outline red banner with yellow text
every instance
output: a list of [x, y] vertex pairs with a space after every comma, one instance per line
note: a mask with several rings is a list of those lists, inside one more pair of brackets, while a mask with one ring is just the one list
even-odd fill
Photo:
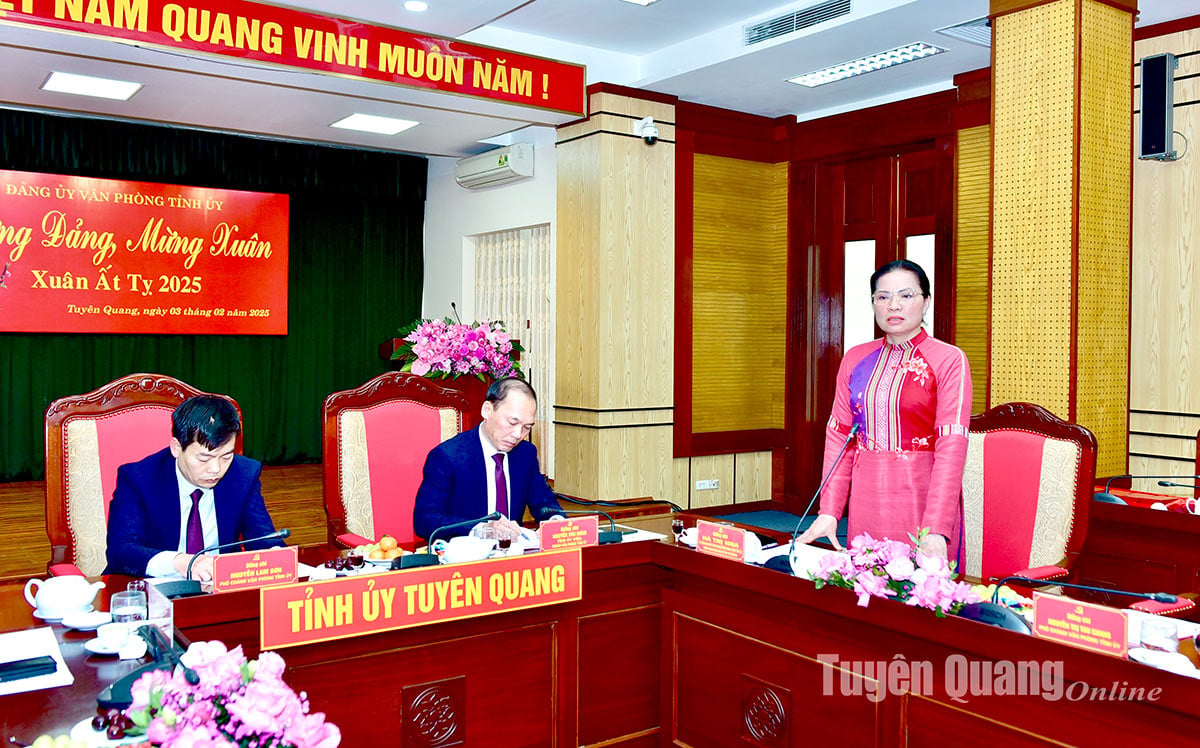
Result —
[[581, 551], [577, 548], [563, 551], [550, 551], [462, 564], [448, 564], [260, 589], [260, 641], [262, 649], [280, 648], [549, 605], [582, 599]]
[[11, 171], [0, 171], [0, 332], [246, 334], [287, 334], [288, 301], [288, 197], [284, 195]]
[[0, 0], [0, 22], [94, 35], [258, 61], [338, 75], [480, 97], [580, 115], [584, 113], [585, 75], [582, 66], [426, 35], [243, 0]]

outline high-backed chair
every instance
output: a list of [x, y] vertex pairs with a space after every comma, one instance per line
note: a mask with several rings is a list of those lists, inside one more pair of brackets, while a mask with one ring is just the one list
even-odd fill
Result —
[[[963, 481], [964, 519], [964, 573], [970, 577], [993, 580], [1012, 575], [1044, 580], [1050, 585], [1055, 580], [1067, 581], [1071, 564], [1083, 549], [1095, 479], [1096, 438], [1086, 427], [1061, 420], [1041, 406], [1024, 403], [1005, 403], [971, 418], [968, 449]], [[1195, 607], [1191, 601], [1181, 598], [1177, 605], [1142, 601], [1130, 607], [1149, 612], [1175, 615]]]
[[[59, 574], [77, 571], [89, 576], [101, 574], [106, 564], [106, 534], [108, 510], [120, 465], [141, 459], [169, 445], [171, 437], [171, 413], [178, 404], [191, 396], [207, 394], [173, 377], [157, 374], [131, 374], [109, 383], [91, 393], [62, 397], [49, 404], [45, 415], [46, 519], [51, 548], [50, 572]], [[241, 433], [234, 444], [241, 453]]]
[[324, 401], [323, 472], [324, 499], [331, 542], [347, 547], [367, 543], [388, 533], [402, 543], [414, 540], [413, 513], [416, 492], [421, 482], [425, 457], [434, 446], [479, 423], [481, 402], [472, 404], [459, 390], [442, 387], [432, 380], [408, 373], [387, 372], [354, 389], [332, 393]]

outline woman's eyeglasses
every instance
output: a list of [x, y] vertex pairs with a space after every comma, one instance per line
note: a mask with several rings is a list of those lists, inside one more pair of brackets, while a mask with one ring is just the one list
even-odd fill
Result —
[[898, 299], [901, 305], [907, 305], [924, 295], [918, 290], [910, 288], [906, 288], [894, 292], [888, 291], [877, 291], [872, 296], [873, 303], [877, 305], [886, 305], [895, 297]]

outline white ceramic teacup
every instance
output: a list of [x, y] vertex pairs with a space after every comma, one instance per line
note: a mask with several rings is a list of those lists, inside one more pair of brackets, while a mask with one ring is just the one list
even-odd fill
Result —
[[118, 649], [125, 644], [129, 637], [129, 628], [128, 624], [121, 622], [114, 622], [99, 626], [96, 630], [98, 640], [101, 646], [109, 650], [114, 650]]
[[1200, 500], [1190, 497], [1185, 500], [1185, 505], [1188, 512], [1194, 514], [1200, 513]]
[[443, 556], [445, 563], [455, 563], [475, 561], [486, 559], [496, 547], [497, 543], [496, 539], [483, 539], [467, 535], [453, 538], [446, 544]]

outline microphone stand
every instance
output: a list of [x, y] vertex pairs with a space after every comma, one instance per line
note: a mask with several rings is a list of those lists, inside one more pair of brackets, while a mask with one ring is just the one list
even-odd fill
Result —
[[623, 534], [617, 530], [612, 516], [605, 512], [600, 510], [571, 510], [561, 509], [560, 512], [564, 514], [581, 515], [594, 515], [598, 514], [603, 516], [608, 520], [610, 527], [608, 531], [598, 531], [598, 544], [610, 544], [622, 542]]
[[1018, 581], [1043, 586], [1056, 586], [1107, 594], [1113, 594], [1144, 599], [1167, 604], [1179, 602], [1177, 596], [1172, 594], [1159, 592], [1153, 593], [1145, 593], [1104, 588], [1094, 586], [1077, 584], [1048, 580], [1040, 580], [1019, 576], [1007, 576], [996, 582], [996, 587], [991, 598], [993, 603], [998, 603], [1000, 588], [1003, 584], [1010, 581]]
[[1001, 586], [1010, 581], [1018, 581], [1041, 586], [1057, 586], [1108, 594], [1113, 594], [1141, 598], [1163, 603], [1173, 603], [1178, 601], [1177, 596], [1166, 593], [1144, 593], [1102, 588], [1093, 586], [1068, 583], [1051, 580], [1039, 580], [1015, 575], [1004, 577], [998, 580], [991, 601], [985, 601], [964, 606], [957, 615], [961, 617], [1025, 634], [1030, 634], [1032, 630], [1027, 621], [1010, 608], [998, 602]]
[[188, 564], [184, 580], [168, 582], [157, 585], [158, 590], [166, 597], [170, 599], [200, 595], [203, 591], [201, 583], [191, 578], [193, 565], [200, 556], [215, 551], [271, 540], [283, 540], [290, 536], [290, 529], [286, 528], [260, 537], [240, 540], [222, 544], [216, 544], [205, 548], [193, 555]]
[[[1111, 493], [1111, 484], [1115, 481], [1123, 479], [1168, 479], [1187, 478], [1195, 480], [1200, 479], [1200, 475], [1190, 476], [1146, 475], [1120, 475], [1110, 477], [1106, 482], [1104, 492], [1094, 493], [1094, 500], [1106, 503], [1121, 504], [1127, 504], [1127, 502]], [[1160, 480], [1158, 485], [1165, 486], [1188, 488], [1195, 488], [1195, 486], [1173, 483], [1168, 483]]]
[[423, 554], [415, 553], [401, 556], [393, 560], [389, 569], [393, 570], [433, 566], [440, 564], [440, 560], [433, 550], [434, 542], [438, 535], [444, 531], [451, 531], [459, 529], [468, 529], [482, 522], [491, 522], [501, 518], [501, 514], [497, 511], [490, 514], [476, 519], [467, 520], [438, 527], [432, 532], [427, 540], [427, 553]]
[[791, 558], [804, 521], [825, 486], [832, 476], [843, 456], [859, 430], [859, 424], [855, 422], [852, 426], [835, 459], [814, 493], [792, 533], [787, 553], [774, 556], [765, 563], [763, 567], [789, 574], [793, 574], [791, 566]]

